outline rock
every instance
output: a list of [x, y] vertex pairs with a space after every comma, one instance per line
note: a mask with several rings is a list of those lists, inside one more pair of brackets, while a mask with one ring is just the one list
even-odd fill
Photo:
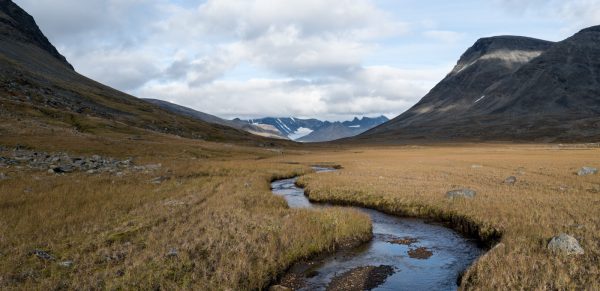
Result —
[[36, 250], [38, 249], [31, 251], [31, 254], [36, 256], [41, 259], [46, 260], [54, 260], [54, 257], [50, 254], [48, 252], [41, 250]]
[[269, 291], [290, 291], [293, 289], [280, 285], [274, 285], [269, 288]]
[[504, 183], [509, 185], [513, 185], [517, 182], [517, 178], [514, 176], [510, 176], [505, 179]]
[[573, 237], [562, 232], [561, 234], [552, 238], [548, 244], [548, 249], [555, 253], [559, 253], [567, 255], [579, 255], [584, 254], [584, 249], [580, 246], [578, 241]]
[[577, 175], [579, 176], [583, 176], [592, 175], [598, 173], [598, 169], [597, 168], [589, 167], [585, 166], [578, 170]]
[[162, 166], [162, 164], [160, 163], [158, 164], [150, 164], [145, 166], [146, 171], [147, 170], [150, 170], [151, 171], [160, 169]]
[[177, 257], [178, 255], [178, 250], [174, 248], [171, 249], [167, 252], [166, 257], [173, 258], [173, 257]]
[[445, 195], [449, 198], [454, 198], [459, 197], [472, 198], [476, 195], [476, 191], [469, 189], [459, 189], [457, 190], [448, 191]]
[[63, 261], [58, 263], [58, 265], [62, 267], [69, 268], [73, 266], [73, 261], [67, 260], [68, 261]]
[[9, 177], [3, 173], [0, 173], [0, 181], [8, 179]]
[[158, 176], [160, 177], [156, 177], [149, 181], [153, 184], [157, 184], [157, 185], [162, 183], [164, 181], [169, 179], [168, 177], [162, 176]]

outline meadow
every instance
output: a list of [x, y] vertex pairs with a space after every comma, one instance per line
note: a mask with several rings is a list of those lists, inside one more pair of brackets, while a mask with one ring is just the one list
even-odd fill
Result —
[[[459, 145], [404, 146], [400, 147], [358, 147], [335, 152], [319, 153], [299, 158], [298, 163], [325, 160], [339, 164], [344, 168], [338, 172], [303, 176], [298, 183], [305, 186], [310, 199], [314, 201], [363, 206], [402, 216], [422, 217], [433, 221], [444, 222], [466, 235], [474, 236], [492, 248], [471, 267], [462, 278], [462, 288], [478, 290], [503, 289], [549, 290], [600, 290], [600, 175], [576, 176], [577, 170], [583, 166], [600, 167], [600, 149], [595, 145], [531, 145], [497, 144], [466, 144]], [[586, 252], [582, 255], [567, 256], [553, 253], [547, 249], [548, 240], [562, 232], [576, 237]], [[472, 189], [478, 192], [473, 199], [458, 198], [450, 199], [445, 196], [447, 191], [464, 188]], [[508, 176], [514, 176], [518, 179], [513, 186], [504, 182]]]
[[[366, 241], [371, 238], [371, 224], [368, 217], [358, 212], [335, 208], [319, 211], [289, 209], [284, 199], [271, 194], [269, 184], [272, 179], [298, 175], [311, 171], [309, 166], [274, 160], [273, 157], [297, 156], [307, 153], [299, 150], [265, 148], [205, 142], [149, 132], [91, 134], [24, 121], [17, 126], [8, 120], [1, 127], [3, 147], [10, 148], [18, 145], [45, 152], [64, 151], [73, 156], [98, 154], [120, 158], [132, 157], [136, 165], [162, 163], [162, 168], [149, 172], [124, 171], [122, 175], [112, 173], [90, 174], [80, 172], [58, 175], [24, 167], [19, 169], [14, 166], [0, 169], [8, 178], [0, 182], [0, 290], [79, 289], [246, 290], [265, 289], [293, 263], [301, 259]], [[43, 259], [34, 254], [35, 250], [46, 252], [52, 259]]]
[[[5, 167], [0, 169], [9, 179], [0, 180], [0, 289], [13, 290], [50, 289], [142, 289], [265, 290], [296, 261], [368, 241], [372, 235], [369, 218], [358, 211], [340, 208], [317, 210], [289, 209], [284, 200], [270, 193], [269, 184], [272, 179], [304, 175], [298, 182], [305, 186], [311, 200], [370, 207], [401, 216], [422, 217], [447, 224], [466, 235], [474, 236], [492, 249], [467, 270], [462, 279], [462, 288], [479, 290], [502, 289], [600, 289], [600, 175], [578, 176], [574, 173], [582, 166], [599, 166], [600, 149], [592, 146], [481, 144], [413, 146], [312, 146], [290, 145], [265, 147], [207, 142], [136, 129], [103, 131], [96, 124], [91, 133], [25, 120], [16, 125], [13, 119], [6, 119], [0, 126], [3, 147], [10, 148], [17, 145], [45, 152], [61, 151], [84, 156], [97, 154], [119, 158], [132, 157], [135, 165], [162, 164], [159, 169], [148, 172], [125, 171], [121, 176], [114, 173], [89, 174], [80, 172], [59, 175], [29, 168]], [[586, 253], [579, 256], [564, 256], [547, 251], [546, 246], [551, 237], [563, 232], [576, 237]], [[447, 199], [445, 192], [460, 188], [469, 188], [478, 192], [473, 199]], [[340, 165], [341, 169], [335, 173], [311, 174], [310, 164]], [[35, 249], [47, 252], [53, 259], [44, 259], [34, 254]], [[518, 180], [513, 186], [503, 182], [510, 175]]]

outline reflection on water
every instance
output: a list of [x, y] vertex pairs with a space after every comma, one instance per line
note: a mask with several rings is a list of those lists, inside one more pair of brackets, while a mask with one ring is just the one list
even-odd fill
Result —
[[[341, 251], [331, 256], [309, 270], [310, 278], [306, 278], [306, 285], [304, 290], [324, 290], [333, 277], [360, 266], [370, 266], [389, 265], [395, 267], [395, 273], [391, 276], [381, 285], [373, 290], [457, 290], [456, 284], [459, 273], [466, 269], [482, 252], [474, 240], [465, 238], [452, 230], [440, 225], [426, 223], [420, 219], [394, 217], [374, 210], [357, 208], [370, 216], [372, 220], [374, 237], [372, 241], [367, 244], [356, 249]], [[283, 196], [291, 208], [302, 208], [325, 207], [322, 205], [316, 205], [308, 201], [302, 189], [295, 186], [296, 178], [276, 181], [272, 183], [273, 193]], [[424, 247], [434, 254], [430, 257], [425, 259], [411, 258], [408, 254], [408, 250]], [[416, 238], [416, 242], [409, 245], [397, 243], [402, 238]], [[315, 169], [319, 172], [330, 172], [335, 170], [322, 168]]]

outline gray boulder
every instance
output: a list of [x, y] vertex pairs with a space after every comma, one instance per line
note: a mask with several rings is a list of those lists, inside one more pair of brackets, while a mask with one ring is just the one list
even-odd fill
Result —
[[63, 267], [68, 268], [72, 267], [74, 263], [72, 262], [74, 261], [66, 260], [68, 261], [63, 261], [58, 263], [59, 266]]
[[513, 185], [517, 182], [517, 178], [514, 176], [510, 176], [505, 179], [504, 183], [508, 185]]
[[548, 244], [548, 249], [555, 253], [559, 253], [567, 255], [579, 255], [584, 254], [584, 249], [580, 246], [578, 241], [573, 237], [562, 232], [561, 234], [552, 238]]
[[582, 167], [582, 168], [578, 170], [577, 175], [579, 176], [583, 176], [592, 175], [598, 173], [598, 169], [597, 168], [589, 167], [585, 166], [587, 167]]
[[447, 197], [450, 198], [462, 197], [467, 198], [472, 198], [476, 195], [476, 191], [469, 189], [458, 189], [456, 190], [448, 191], [446, 194]]

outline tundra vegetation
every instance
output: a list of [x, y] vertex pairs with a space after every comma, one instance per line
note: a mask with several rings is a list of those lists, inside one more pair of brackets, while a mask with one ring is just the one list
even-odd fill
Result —
[[[599, 167], [600, 149], [595, 145], [532, 145], [466, 144], [462, 145], [446, 145], [354, 148], [335, 152], [317, 153], [296, 158], [298, 162], [330, 161], [342, 165], [343, 169], [337, 172], [303, 176], [298, 182], [305, 186], [310, 199], [314, 201], [366, 206], [402, 216], [415, 216], [443, 222], [466, 234], [475, 236], [493, 248], [468, 269], [462, 278], [462, 287], [469, 289], [568, 289], [600, 290], [600, 178], [597, 174], [577, 175], [584, 166]], [[548, 245], [551, 239], [563, 233], [570, 235], [577, 240], [581, 247], [576, 246], [566, 247], [574, 250], [571, 255], [553, 251]], [[457, 189], [471, 189], [476, 192], [476, 196], [449, 198], [446, 193]]]
[[[291, 264], [303, 258], [366, 241], [371, 238], [371, 223], [365, 214], [344, 209], [307, 210], [289, 209], [283, 198], [271, 194], [268, 183], [273, 179], [298, 175], [312, 170], [306, 165], [288, 163], [277, 157], [307, 154], [294, 149], [277, 149], [205, 142], [150, 132], [89, 134], [50, 125], [41, 128], [34, 123], [23, 122], [17, 126], [9, 119], [0, 128], [6, 161], [11, 159], [10, 150], [16, 147], [45, 153], [66, 152], [72, 157], [99, 155], [120, 160], [132, 160], [133, 166], [112, 171], [56, 173], [29, 167], [26, 163], [1, 166], [0, 194], [0, 289], [156, 289], [238, 290], [264, 289]], [[139, 171], [133, 169], [158, 164], [149, 170]]]

